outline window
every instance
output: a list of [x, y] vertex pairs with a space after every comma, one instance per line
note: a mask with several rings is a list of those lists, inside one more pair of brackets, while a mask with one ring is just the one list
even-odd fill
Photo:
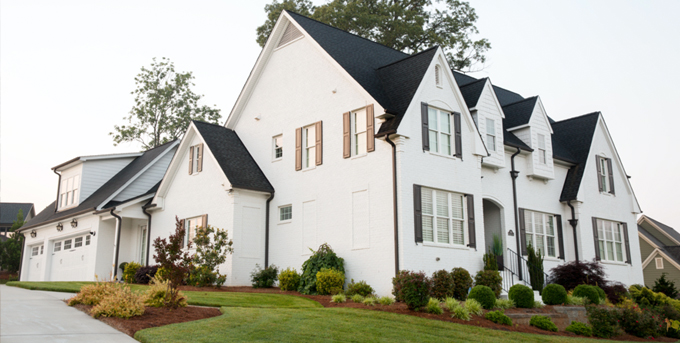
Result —
[[66, 179], [62, 179], [61, 188], [60, 186], [59, 208], [64, 208], [71, 207], [78, 204], [79, 196], [79, 174], [74, 176]]
[[429, 145], [430, 151], [447, 155], [452, 155], [452, 114], [444, 111], [429, 107], [428, 110]]
[[74, 246], [75, 248], [82, 247], [83, 243], [83, 237], [76, 237], [74, 241]]
[[91, 239], [91, 235], [86, 235], [85, 238], [85, 245], [90, 245]]
[[186, 241], [188, 242], [192, 242], [196, 235], [197, 228], [204, 226], [203, 221], [203, 216], [200, 216], [191, 218], [185, 220], [186, 228]]
[[421, 192], [422, 210], [422, 219], [423, 241], [442, 244], [465, 245], [466, 238], [464, 234], [464, 195], [462, 194], [441, 191], [432, 189], [422, 188]]
[[280, 218], [280, 222], [288, 221], [292, 220], [292, 205], [285, 205], [287, 206], [283, 206], [279, 207]]
[[54, 245], [54, 252], [62, 251], [61, 250], [61, 248], [62, 242], [55, 242]]
[[362, 155], [367, 153], [367, 120], [366, 111], [367, 110], [364, 109], [351, 113], [352, 127], [352, 155]]
[[66, 240], [65, 240], [63, 245], [63, 249], [66, 250], [71, 249], [72, 245], [72, 240], [70, 239]]
[[543, 256], [555, 257], [556, 253], [555, 216], [548, 214], [524, 210], [525, 221], [526, 241], [527, 246], [531, 245], [535, 251], [540, 251]]
[[441, 87], [441, 69], [440, 65], [436, 65], [435, 68], [435, 80], [436, 86]]
[[40, 247], [36, 246], [32, 248], [32, 251], [31, 256], [37, 256], [39, 253], [39, 248]]
[[304, 160], [304, 168], [309, 168], [315, 166], [316, 146], [316, 129], [315, 125], [311, 125], [303, 128], [303, 135]]
[[40, 248], [40, 254], [42, 255], [44, 252], [44, 245], [41, 245]]
[[202, 143], [189, 147], [189, 174], [191, 175], [202, 171], [202, 166], [203, 152], [204, 148]]
[[546, 137], [545, 136], [541, 134], [537, 134], [538, 146], [538, 153], [539, 163], [542, 164], [546, 164], [546, 140], [545, 142]]
[[605, 220], [597, 219], [598, 241], [600, 253], [600, 258], [603, 260], [624, 262], [622, 225], [623, 224]]
[[486, 122], [486, 134], [487, 132], [486, 138], [487, 148], [491, 151], [496, 151], [496, 140], [495, 125], [495, 121], [492, 119], [488, 119], [487, 117]]
[[655, 258], [656, 269], [664, 269], [663, 258], [659, 257]]
[[598, 183], [600, 192], [604, 193], [615, 194], [613, 180], [613, 175], [612, 160], [601, 156], [597, 156], [597, 161]]
[[278, 136], [273, 137], [273, 160], [278, 160], [282, 158], [283, 156], [283, 140], [282, 135], [278, 135]]

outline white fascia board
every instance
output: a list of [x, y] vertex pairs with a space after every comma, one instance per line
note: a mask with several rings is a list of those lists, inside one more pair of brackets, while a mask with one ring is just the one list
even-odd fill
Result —
[[133, 199], [129, 201], [116, 206], [115, 205], [116, 211], [124, 210], [122, 209], [129, 207], [133, 205], [139, 204], [139, 203], [149, 199], [153, 198], [155, 193], [153, 194], [149, 194]]
[[144, 154], [142, 153], [144, 152], [138, 152], [136, 153], [128, 153], [114, 154], [102, 155], [82, 156], [81, 159], [82, 161], [95, 160], [111, 159], [126, 158], [131, 158], [138, 157]]
[[187, 150], [194, 136], [198, 134], [198, 130], [196, 129], [195, 124], [191, 122], [178, 146], [174, 155], [164, 175], [157, 191], [154, 196], [152, 203], [158, 206], [154, 209], [162, 208], [163, 202], [161, 199], [166, 195], [170, 185], [171, 185], [180, 163], [179, 160], [183, 152]]
[[525, 124], [517, 126], [510, 128], [505, 129], [510, 132], [524, 128], [528, 127], [531, 125], [528, 123], [526, 124]]
[[669, 262], [671, 264], [677, 269], [680, 270], [680, 265], [662, 251], [658, 249], [655, 249], [645, 261], [643, 262], [642, 267], [643, 271], [649, 264], [653, 259], [659, 255]]

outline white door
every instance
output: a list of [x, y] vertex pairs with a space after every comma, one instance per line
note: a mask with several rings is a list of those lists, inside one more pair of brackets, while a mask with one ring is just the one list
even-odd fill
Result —
[[93, 279], [87, 275], [90, 268], [90, 235], [78, 236], [54, 242], [50, 275], [50, 281], [87, 281]]
[[43, 276], [44, 264], [45, 259], [44, 256], [44, 244], [40, 244], [29, 247], [30, 254], [29, 259], [28, 281], [42, 281]]

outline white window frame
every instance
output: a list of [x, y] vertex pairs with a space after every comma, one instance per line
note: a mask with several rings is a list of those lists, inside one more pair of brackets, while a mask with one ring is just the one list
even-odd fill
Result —
[[274, 161], [278, 161], [282, 159], [283, 157], [283, 134], [280, 134], [273, 137], [272, 138], [272, 160]]
[[[203, 226], [203, 221], [202, 223], [203, 216], [195, 216], [197, 217], [192, 217], [185, 219], [185, 231], [186, 229], [185, 238], [185, 247], [187, 247], [189, 242], [193, 243], [193, 239], [195, 238], [197, 232], [196, 229]], [[195, 245], [191, 247], [195, 250]]]
[[53, 252], [58, 252], [62, 250], [62, 242], [60, 241], [56, 242], [54, 242], [54, 245]]
[[[74, 249], [73, 246], [73, 240], [74, 239], [70, 238], [63, 241], [63, 251]], [[67, 248], [67, 244], [68, 242], [68, 246]]]
[[600, 163], [600, 170], [601, 174], [597, 176], [601, 178], [602, 189], [601, 193], [611, 194], [610, 191], [611, 187], [609, 181], [609, 174], [610, 172], [608, 166], [607, 158], [605, 157], [600, 157], [598, 163]]
[[[464, 194], [422, 187], [421, 191], [423, 243], [426, 243], [450, 246], [467, 247], [468, 242], [467, 223], [467, 202]], [[438, 223], [447, 222], [447, 232], [445, 240], [440, 241]], [[454, 222], [458, 222], [460, 229], [460, 242], [454, 242], [455, 239], [453, 227]], [[452, 207], [454, 199], [460, 199], [460, 216], [455, 215]], [[439, 201], [446, 199], [446, 215], [438, 211]], [[432, 207], [432, 212], [428, 213], [426, 205], [428, 193], [431, 197]], [[428, 217], [432, 223], [431, 234], [427, 236], [428, 226]]]
[[[622, 223], [601, 219], [596, 219], [598, 234], [598, 242], [600, 253], [600, 259], [605, 261], [620, 262], [625, 262], [627, 259], [625, 248], [625, 240]], [[611, 236], [607, 234], [611, 232]], [[617, 232], [618, 234], [618, 240], [617, 237]]]
[[303, 158], [303, 169], [308, 169], [316, 167], [316, 124], [313, 124], [302, 128]]
[[[455, 137], [454, 118], [451, 112], [442, 110], [434, 107], [428, 106], [428, 128], [429, 152], [446, 156], [452, 156], [456, 150], [455, 147]], [[448, 118], [448, 131], [446, 133], [447, 125], [440, 120], [444, 117]], [[448, 140], [448, 145], [447, 147], [446, 140]]]
[[496, 138], [495, 121], [494, 119], [486, 118], [486, 138], [487, 148], [492, 151], [496, 151]]
[[655, 263], [656, 269], [664, 269], [663, 257], [656, 257], [655, 259]]
[[59, 208], [60, 210], [77, 206], [79, 202], [80, 175], [78, 174], [62, 180], [59, 190]]
[[547, 164], [546, 142], [546, 136], [542, 134], [537, 134], [538, 148], [538, 155], [539, 163], [544, 165]]
[[84, 242], [83, 243], [83, 238], [82, 236], [80, 237], [75, 237], [74, 240], [73, 247], [76, 248], [82, 247]]
[[364, 108], [350, 113], [351, 139], [351, 156], [359, 156], [367, 154], [367, 119], [366, 108]]
[[85, 245], [88, 246], [91, 244], [91, 234], [90, 236], [89, 234], [85, 236]]
[[33, 246], [31, 252], [31, 257], [36, 256], [40, 255], [39, 254], [40, 248], [40, 246]]
[[193, 145], [193, 149], [190, 150], [193, 151], [193, 155], [191, 157], [192, 168], [191, 169], [191, 175], [197, 174], [201, 172], [198, 171], [199, 159], [199, 157], [201, 153], [201, 144]]
[[[559, 245], [558, 240], [556, 223], [556, 219], [554, 215], [548, 213], [526, 210], [524, 210], [525, 230], [525, 236], [527, 247], [530, 243], [535, 250], [541, 249], [541, 253], [545, 257], [557, 258], [558, 253], [557, 249]], [[550, 235], [548, 229], [552, 229], [552, 235]], [[538, 239], [540, 239], [540, 247], [538, 243], [539, 243]]]
[[[292, 206], [291, 204], [289, 204], [285, 205], [279, 206], [279, 223], [286, 223], [291, 222], [293, 217]], [[283, 212], [287, 210], [285, 209], [290, 209], [288, 218], [284, 218], [287, 214]]]

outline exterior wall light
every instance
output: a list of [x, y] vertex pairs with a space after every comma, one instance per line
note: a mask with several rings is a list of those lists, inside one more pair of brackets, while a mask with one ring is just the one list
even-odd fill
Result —
[[72, 228], [76, 228], [78, 224], [77, 220], [74, 218], [71, 222], [71, 224], [70, 222]]
[[96, 234], [96, 232], [92, 231], [90, 231], [90, 234], [94, 237]]
[[30, 234], [31, 237], [34, 238], [38, 235], [37, 234], [35, 230], [32, 230]]
[[64, 231], [63, 230], [63, 225], [60, 221], [60, 223], [58, 223], [56, 227], [58, 232]]

